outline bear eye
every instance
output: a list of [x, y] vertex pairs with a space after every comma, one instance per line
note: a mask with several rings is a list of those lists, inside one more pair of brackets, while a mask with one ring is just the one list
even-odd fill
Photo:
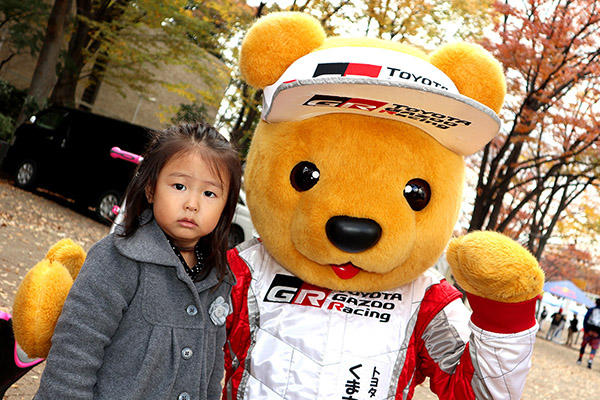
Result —
[[320, 177], [320, 172], [316, 165], [310, 162], [306, 161], [302, 161], [294, 166], [291, 172], [290, 177], [291, 184], [294, 188], [296, 190], [300, 192], [308, 190], [312, 188], [318, 181]]
[[406, 185], [404, 189], [404, 195], [410, 207], [415, 211], [420, 211], [426, 207], [430, 200], [431, 194], [431, 190], [429, 184], [425, 180], [416, 178], [409, 181]]

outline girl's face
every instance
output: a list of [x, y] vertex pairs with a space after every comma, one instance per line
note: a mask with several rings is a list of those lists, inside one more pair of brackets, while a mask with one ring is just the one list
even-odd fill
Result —
[[229, 178], [223, 174], [223, 183], [212, 170], [199, 151], [190, 151], [177, 154], [167, 161], [161, 170], [154, 188], [146, 187], [147, 200], [152, 204], [155, 218], [159, 226], [174, 240], [174, 244], [179, 247], [193, 247], [200, 238], [209, 234], [215, 229], [227, 201]]

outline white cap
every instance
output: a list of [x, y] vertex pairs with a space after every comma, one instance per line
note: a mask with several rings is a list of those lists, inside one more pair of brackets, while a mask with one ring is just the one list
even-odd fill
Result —
[[339, 47], [315, 51], [296, 60], [275, 83], [264, 88], [262, 119], [268, 122], [296, 121], [330, 113], [353, 113], [396, 120], [416, 126], [430, 135], [447, 148], [460, 155], [469, 155], [483, 148], [499, 131], [501, 124], [495, 112], [488, 107], [470, 98], [460, 94], [451, 79], [435, 66], [420, 58], [394, 50], [366, 47]]

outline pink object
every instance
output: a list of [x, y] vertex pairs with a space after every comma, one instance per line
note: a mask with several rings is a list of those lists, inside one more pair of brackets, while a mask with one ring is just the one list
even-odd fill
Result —
[[111, 157], [118, 159], [122, 159], [133, 163], [138, 164], [143, 160], [143, 157], [139, 155], [123, 150], [118, 147], [115, 147], [111, 148], [110, 153]]
[[[45, 360], [41, 358], [31, 359], [28, 358], [27, 361], [22, 361], [20, 357], [18, 349], [18, 345], [15, 340], [14, 353], [14, 360], [16, 365], [21, 368], [26, 368], [31, 367], [38, 364], [43, 361]], [[24, 352], [21, 350], [22, 356], [26, 356]]]
[[112, 209], [112, 212], [114, 215], [118, 215], [120, 211], [120, 207], [118, 205], [114, 205]]
[[[32, 359], [28, 358], [25, 353], [21, 349], [20, 352], [16, 339], [14, 342], [13, 358], [16, 366], [20, 368], [26, 368], [31, 367], [45, 360], [40, 358]], [[0, 319], [7, 321], [9, 321], [12, 319], [11, 315], [5, 312], [0, 311]]]

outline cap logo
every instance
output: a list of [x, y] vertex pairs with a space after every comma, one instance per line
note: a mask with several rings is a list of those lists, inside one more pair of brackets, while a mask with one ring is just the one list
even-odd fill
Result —
[[448, 87], [426, 76], [414, 74], [395, 67], [384, 67], [379, 65], [350, 63], [327, 63], [323, 64], [318, 64], [312, 77], [314, 78], [326, 75], [343, 76], [358, 76], [376, 78], [397, 78], [427, 86], [431, 86], [442, 89], [448, 90]]
[[312, 77], [318, 77], [324, 75], [333, 75], [348, 76], [352, 75], [357, 76], [365, 76], [377, 78], [383, 66], [376, 65], [353, 63], [326, 63], [322, 64], [318, 64]]
[[388, 103], [365, 99], [344, 97], [323, 95], [317, 94], [303, 104], [309, 106], [325, 106], [345, 108], [353, 108], [366, 111], [372, 111], [387, 104]]
[[395, 104], [373, 100], [360, 98], [354, 98], [335, 96], [317, 94], [304, 103], [305, 106], [320, 106], [355, 109], [363, 111], [385, 113], [396, 116], [400, 118], [407, 118], [430, 124], [440, 129], [446, 129], [463, 124], [462, 125], [467, 126], [471, 125], [471, 121], [469, 121], [447, 115], [399, 104]]
[[427, 61], [412, 55], [389, 49], [365, 47], [340, 47], [320, 50], [305, 55], [291, 64], [275, 83], [264, 88], [262, 118], [267, 122], [295, 121], [330, 113], [354, 113], [401, 121], [415, 126], [425, 131], [450, 150], [462, 155], [472, 154], [480, 149], [499, 132], [500, 121], [494, 111], [472, 99], [460, 94], [454, 83], [445, 73]]

